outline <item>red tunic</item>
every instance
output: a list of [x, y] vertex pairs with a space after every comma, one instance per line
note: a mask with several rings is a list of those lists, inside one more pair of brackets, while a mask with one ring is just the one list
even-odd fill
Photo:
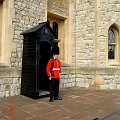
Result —
[[48, 62], [46, 69], [48, 77], [49, 76], [51, 76], [51, 78], [60, 78], [60, 69], [61, 65], [60, 64], [60, 60], [56, 59], [50, 59]]

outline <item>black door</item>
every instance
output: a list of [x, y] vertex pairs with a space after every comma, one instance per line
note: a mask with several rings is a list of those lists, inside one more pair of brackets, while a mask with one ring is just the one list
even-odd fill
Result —
[[51, 52], [51, 46], [49, 42], [43, 41], [44, 42], [40, 42], [38, 45], [38, 61], [37, 59], [38, 67], [38, 90], [45, 90], [49, 91], [50, 87], [50, 81], [48, 77], [46, 72], [46, 68], [48, 61], [49, 60], [51, 55], [50, 56]]

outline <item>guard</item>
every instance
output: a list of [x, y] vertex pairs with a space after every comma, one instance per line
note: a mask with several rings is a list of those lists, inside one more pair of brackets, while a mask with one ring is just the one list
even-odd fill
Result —
[[61, 70], [60, 60], [58, 60], [59, 51], [59, 47], [58, 46], [54, 46], [52, 49], [53, 58], [49, 60], [46, 68], [47, 74], [49, 76], [50, 82], [50, 100], [48, 101], [53, 102], [53, 100], [61, 100], [63, 99], [59, 97], [59, 88], [60, 74], [60, 70], [61, 72], [60, 68]]

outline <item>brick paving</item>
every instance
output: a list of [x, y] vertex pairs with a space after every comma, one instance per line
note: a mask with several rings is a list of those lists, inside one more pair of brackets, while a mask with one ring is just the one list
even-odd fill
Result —
[[[65, 89], [62, 89], [60, 92], [60, 96], [64, 99], [60, 101], [57, 101], [49, 102], [49, 97], [42, 98], [38, 99], [35, 100], [21, 95], [19, 96], [15, 96], [11, 97], [3, 98], [0, 99], [0, 120], [92, 120], [96, 118], [100, 118], [100, 119], [110, 114], [119, 109], [120, 109], [120, 90], [88, 90], [76, 88], [69, 88]], [[116, 114], [105, 120], [120, 120], [120, 112]]]

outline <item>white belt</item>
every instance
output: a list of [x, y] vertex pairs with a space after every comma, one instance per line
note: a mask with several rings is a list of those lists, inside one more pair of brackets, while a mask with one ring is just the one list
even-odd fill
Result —
[[52, 70], [54, 71], [55, 70], [60, 70], [60, 68], [53, 68]]

